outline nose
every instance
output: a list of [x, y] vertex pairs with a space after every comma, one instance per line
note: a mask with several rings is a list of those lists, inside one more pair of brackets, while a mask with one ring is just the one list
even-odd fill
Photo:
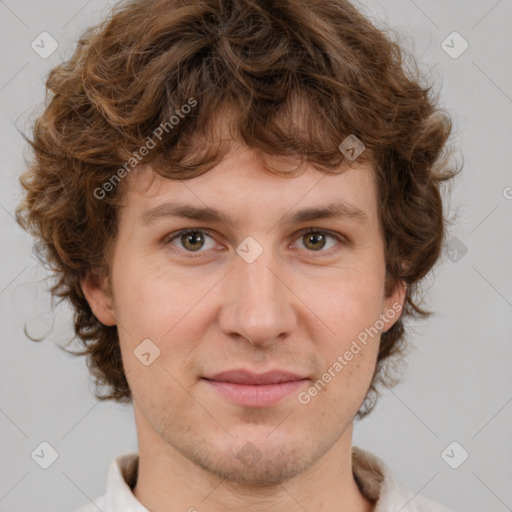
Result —
[[219, 316], [220, 327], [223, 333], [232, 338], [244, 338], [254, 345], [265, 347], [285, 338], [293, 331], [296, 325], [296, 320], [293, 303], [294, 294], [288, 287], [283, 271], [277, 267], [273, 258], [265, 251], [255, 260], [250, 264], [236, 254], [233, 267], [224, 280], [225, 289], [223, 291], [224, 300]]

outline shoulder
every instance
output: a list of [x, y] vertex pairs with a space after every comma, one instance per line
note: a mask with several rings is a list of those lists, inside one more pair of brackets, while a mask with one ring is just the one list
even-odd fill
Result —
[[[396, 510], [400, 510], [403, 512], [454, 512], [453, 510], [436, 501], [411, 490], [399, 484], [395, 481], [393, 488], [388, 494], [388, 502], [390, 507], [397, 507]], [[378, 507], [374, 512], [381, 512], [381, 511]], [[382, 512], [386, 512], [389, 509], [382, 509]]]
[[369, 499], [376, 502], [374, 512], [388, 512], [392, 511], [411, 512], [454, 512], [454, 511], [437, 502], [422, 495], [400, 484], [391, 470], [383, 461], [374, 454], [353, 445], [352, 450], [352, 467], [355, 479], [363, 494]]
[[131, 490], [131, 486], [136, 478], [138, 467], [138, 452], [126, 452], [112, 459], [107, 474], [106, 490], [104, 494], [84, 505], [74, 512], [113, 512], [119, 510], [126, 512], [136, 511], [141, 512], [148, 512], [136, 499]]

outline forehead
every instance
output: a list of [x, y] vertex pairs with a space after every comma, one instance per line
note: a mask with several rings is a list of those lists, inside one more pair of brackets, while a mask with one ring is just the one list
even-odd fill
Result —
[[[214, 210], [220, 214], [219, 218], [204, 216], [204, 220], [216, 220], [235, 224], [237, 220], [252, 218], [272, 220], [275, 216], [281, 217], [300, 209], [330, 206], [348, 218], [366, 217], [367, 221], [377, 216], [375, 173], [368, 164], [360, 165], [355, 162], [348, 168], [340, 169], [337, 174], [327, 174], [305, 163], [297, 176], [290, 173], [299, 165], [296, 159], [264, 155], [264, 163], [257, 158], [253, 150], [247, 148], [232, 152], [216, 166], [201, 175], [191, 179], [179, 180], [164, 178], [154, 172], [149, 165], [142, 167], [128, 177], [121, 214], [142, 220], [151, 220], [151, 211], [168, 210], [170, 204], [189, 205], [197, 209]], [[269, 167], [289, 174], [283, 176], [270, 172]], [[294, 220], [301, 220], [300, 214]]]

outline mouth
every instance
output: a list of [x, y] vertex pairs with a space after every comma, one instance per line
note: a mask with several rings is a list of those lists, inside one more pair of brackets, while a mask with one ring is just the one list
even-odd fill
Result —
[[207, 377], [202, 378], [211, 388], [232, 403], [248, 407], [268, 407], [276, 404], [286, 397], [295, 392], [310, 379], [290, 372], [278, 370], [271, 371], [261, 374], [252, 373], [245, 370], [230, 370], [232, 371], [223, 372]]

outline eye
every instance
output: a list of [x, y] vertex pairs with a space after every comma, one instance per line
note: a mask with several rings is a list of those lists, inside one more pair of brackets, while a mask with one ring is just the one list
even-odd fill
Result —
[[[200, 250], [205, 247], [205, 237], [210, 238], [213, 242], [213, 238], [204, 231], [196, 229], [190, 229], [188, 230], [184, 230], [169, 236], [164, 239], [164, 244], [176, 245], [172, 242], [176, 241], [186, 252], [205, 252]], [[215, 242], [212, 247], [206, 247], [206, 249], [214, 248]]]
[[[187, 252], [191, 257], [195, 257], [194, 253], [202, 253], [215, 248], [215, 242], [211, 235], [201, 229], [187, 229], [167, 236], [163, 241], [165, 245], [173, 246], [173, 250], [178, 252], [181, 250]], [[333, 242], [338, 242], [338, 245], [343, 245], [346, 241], [339, 235], [335, 235], [327, 231], [312, 228], [308, 228], [300, 233], [298, 240], [303, 241], [303, 247], [309, 252], [331, 253], [331, 249], [336, 248], [336, 243], [331, 243], [330, 248], [328, 243], [329, 239]], [[207, 239], [210, 239], [210, 247], [207, 243]]]
[[331, 244], [331, 246], [324, 250], [328, 243], [328, 239], [336, 241], [340, 244], [344, 243], [343, 239], [340, 236], [332, 234], [328, 231], [324, 231], [313, 228], [309, 228], [306, 230], [302, 231], [298, 240], [303, 241], [306, 249], [310, 252], [317, 252], [330, 253], [332, 248], [336, 246], [336, 244]]

